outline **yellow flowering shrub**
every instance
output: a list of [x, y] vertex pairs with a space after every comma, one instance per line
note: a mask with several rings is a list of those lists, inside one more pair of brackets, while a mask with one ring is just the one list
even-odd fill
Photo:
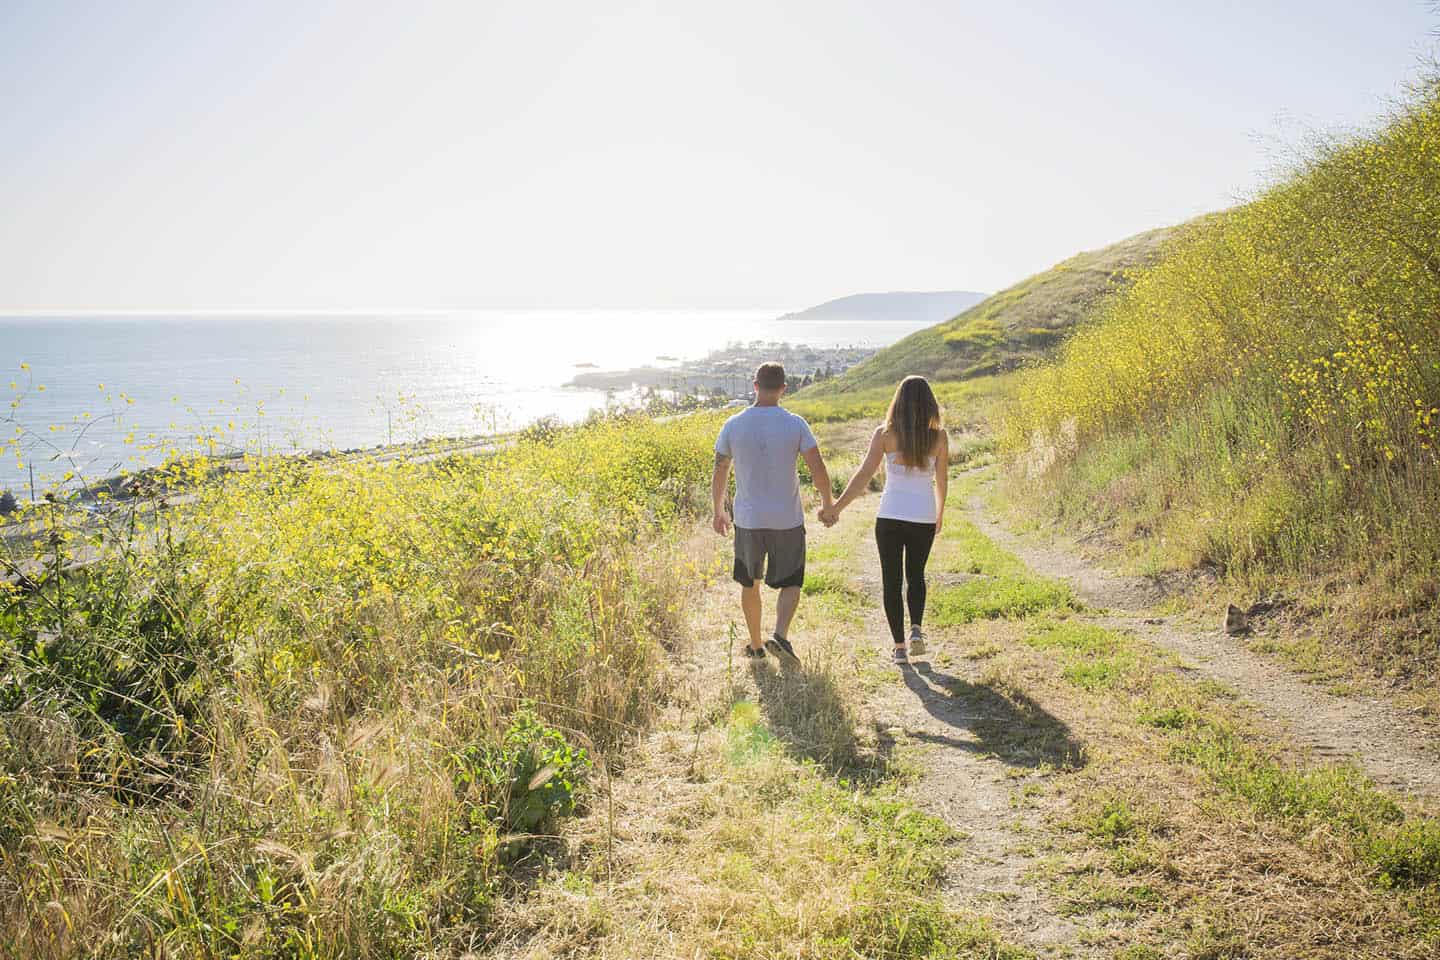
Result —
[[1320, 147], [1301, 167], [1250, 202], [1177, 229], [1161, 259], [1095, 312], [1061, 348], [1055, 361], [1023, 373], [1001, 420], [1001, 442], [1040, 507], [1107, 528], [1130, 542], [1151, 568], [1212, 567], [1262, 592], [1277, 588], [1276, 575], [1299, 575], [1296, 588], [1334, 581], [1349, 593], [1341, 609], [1382, 669], [1394, 675], [1423, 672], [1436, 659], [1427, 637], [1440, 619], [1434, 603], [1440, 553], [1440, 245], [1440, 78], [1420, 84], [1407, 104], [1374, 131]]
[[1433, 450], [1440, 400], [1440, 160], [1440, 93], [1433, 84], [1424, 88], [1413, 105], [1376, 134], [1326, 149], [1293, 177], [1248, 204], [1182, 229], [1162, 260], [1106, 306], [1062, 348], [1058, 360], [1025, 377], [1006, 424], [1006, 446], [1017, 450], [1073, 421], [1081, 440], [1145, 423], [1195, 415], [1219, 389], [1283, 409], [1293, 443], [1321, 443], [1344, 464], [1416, 459]]
[[[714, 571], [687, 558], [680, 522], [706, 508], [717, 414], [697, 414], [664, 421], [612, 418], [576, 428], [545, 429], [482, 453], [350, 459], [251, 458], [218, 471], [201, 457], [178, 461], [145, 479], [151, 489], [119, 510], [121, 538], [79, 569], [44, 571], [25, 589], [6, 587], [0, 612], [0, 935], [21, 955], [390, 956], [464, 952], [517, 861], [539, 856], [551, 819], [584, 802], [586, 777], [661, 699], [659, 658], [678, 623], [683, 590]], [[51, 543], [68, 548], [59, 520]]]

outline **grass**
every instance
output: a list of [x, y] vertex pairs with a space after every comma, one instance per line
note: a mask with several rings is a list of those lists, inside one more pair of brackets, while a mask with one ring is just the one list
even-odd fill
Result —
[[[976, 628], [992, 631], [979, 639], [986, 682], [998, 689], [1021, 690], [1056, 715], [1068, 718], [1086, 761], [1063, 768], [1050, 779], [1027, 783], [1024, 805], [1054, 813], [1027, 842], [1047, 852], [1035, 869], [1036, 881], [1055, 898], [1063, 914], [1084, 921], [1075, 938], [1113, 956], [1428, 957], [1440, 942], [1440, 878], [1434, 873], [1440, 824], [1426, 808], [1398, 800], [1350, 765], [1318, 762], [1293, 746], [1223, 687], [1175, 673], [1171, 660], [1135, 636], [1089, 621], [1082, 612], [1054, 608], [1007, 622], [1003, 630], [968, 625], [936, 629], [939, 645], [976, 646]], [[973, 576], [1025, 577], [1028, 571], [976, 529], [956, 525], [935, 554], [937, 562]]]
[[1427, 320], [1440, 310], [1440, 249], [1432, 202], [1440, 172], [1433, 142], [1440, 128], [1440, 79], [1432, 74], [1375, 131], [1321, 144], [1284, 179], [1247, 204], [1186, 226], [1167, 243], [1162, 257], [1061, 346], [1057, 360], [1021, 375], [1015, 400], [998, 419], [1013, 481], [1028, 512], [1055, 517], [1127, 545], [1156, 571], [1205, 569], [1219, 575], [1230, 590], [1252, 597], [1287, 595], [1294, 610], [1320, 621], [1318, 640], [1354, 674], [1378, 675], [1437, 706], [1431, 681], [1440, 658], [1431, 639], [1440, 627], [1440, 470], [1440, 328]]
[[1011, 577], [1007, 578], [984, 578], [934, 590], [928, 604], [931, 612], [927, 614], [927, 621], [936, 626], [954, 626], [987, 619], [1018, 619], [1041, 613], [1073, 608], [1077, 604], [1070, 588], [1061, 582], [1031, 577]]
[[998, 578], [1020, 578], [1028, 575], [1025, 565], [1013, 555], [999, 547], [973, 524], [963, 518], [963, 493], [957, 490], [947, 505], [946, 522], [941, 535], [948, 548], [936, 560], [936, 567], [942, 571]]
[[999, 547], [962, 516], [964, 492], [961, 488], [954, 491], [947, 507], [946, 521], [941, 537], [944, 549], [937, 552], [933, 567], [941, 571], [968, 575], [971, 579], [933, 589], [928, 600], [930, 622], [937, 626], [955, 626], [979, 620], [1020, 619], [1045, 612], [1077, 609], [1079, 605], [1070, 588], [1062, 582], [1034, 576], [1018, 558]]
[[9, 591], [0, 608], [0, 955], [19, 957], [166, 955], [349, 957], [458, 952], [552, 851], [556, 826], [592, 801], [613, 757], [646, 724], [663, 695], [658, 668], [684, 592], [714, 572], [687, 554], [679, 530], [704, 507], [714, 416], [661, 422], [609, 421], [535, 437], [494, 456], [451, 456], [424, 462], [250, 460], [248, 470], [200, 487], [192, 505], [164, 506], [164, 487], [134, 499], [132, 516], [107, 533], [96, 561], [67, 572], [65, 554], [78, 539], [55, 513], [57, 559], [26, 589]]
[[[884, 418], [902, 375], [892, 382], [851, 390], [831, 390], [828, 385], [834, 381], [825, 381], [822, 385], [809, 387], [786, 399], [785, 406], [813, 423], [846, 423], [866, 420], [872, 427]], [[950, 429], [983, 426], [998, 402], [1013, 391], [1015, 379], [1013, 374], [986, 375], [965, 381], [936, 381], [932, 383]], [[857, 455], [862, 457], [870, 436], [867, 429], [861, 440]], [[993, 441], [978, 439], [974, 441], [988, 447]]]
[[[1203, 687], [1178, 683], [1161, 672], [1159, 657], [1129, 636], [1078, 620], [1034, 622], [1025, 636], [1026, 644], [1041, 651], [1061, 653], [1061, 678], [1085, 691], [1113, 690], [1140, 698], [1136, 722], [1175, 736], [1168, 758], [1194, 767], [1223, 790], [1244, 800], [1261, 816], [1294, 824], [1296, 830], [1311, 830], [1318, 824], [1349, 838], [1358, 856], [1378, 870], [1379, 862], [1372, 854], [1372, 837], [1395, 837], [1395, 827], [1407, 819], [1400, 806], [1351, 764], [1289, 765], [1261, 747], [1254, 734], [1246, 732], [1233, 721], [1228, 701]], [[1440, 822], [1424, 819], [1406, 826], [1403, 840], [1390, 839], [1380, 844], [1395, 861], [1387, 883], [1399, 875], [1420, 878], [1422, 883], [1440, 883], [1440, 873], [1430, 873]], [[1111, 820], [1118, 829], [1131, 819], [1125, 802], [1113, 796], [1105, 798], [1095, 823]], [[1095, 834], [1094, 822], [1086, 829]]]
[[1006, 372], [1045, 355], [1105, 297], [1127, 286], [1128, 272], [1153, 260], [1169, 234], [1168, 228], [1143, 233], [1096, 251], [1083, 252], [992, 296], [949, 321], [911, 335], [840, 375], [800, 394], [809, 402], [828, 401], [828, 410], [849, 410], [853, 416], [870, 415], [851, 397], [884, 395], [885, 403], [903, 376], [920, 373], [935, 381], [966, 381]]
[[[960, 839], [945, 822], [918, 809], [905, 796], [894, 766], [876, 766], [855, 749], [826, 751], [829, 759], [816, 759], [817, 729], [827, 729], [831, 740], [855, 736], [854, 687], [832, 668], [839, 658], [833, 651], [815, 656], [801, 673], [778, 674], [762, 668], [727, 693], [733, 700], [693, 705], [700, 714], [722, 718], [702, 731], [691, 758], [677, 748], [676, 730], [663, 727], [634, 750], [618, 802], [626, 882], [606, 885], [602, 843], [574, 843], [581, 855], [541, 883], [529, 898], [509, 905], [505, 925], [572, 954], [641, 957], [691, 956], [954, 958], [1023, 960], [1034, 955], [1007, 943], [984, 918], [946, 908], [938, 894], [940, 881]], [[572, 831], [598, 838], [599, 817], [572, 822]], [[709, 677], [695, 689], [702, 702], [716, 696]]]
[[1095, 625], [1076, 620], [1034, 622], [1025, 636], [1025, 642], [1035, 648], [1059, 652], [1063, 655], [1062, 678], [1081, 689], [1092, 691], [1124, 685], [1135, 674], [1139, 660], [1131, 644], [1118, 634]]

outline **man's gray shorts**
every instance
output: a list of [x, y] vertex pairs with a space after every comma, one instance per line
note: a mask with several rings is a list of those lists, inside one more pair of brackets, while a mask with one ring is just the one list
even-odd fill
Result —
[[764, 582], [772, 588], [801, 587], [804, 581], [806, 550], [805, 526], [801, 525], [790, 529], [749, 529], [735, 526], [735, 558], [733, 574], [735, 581], [746, 587], [750, 587], [763, 576]]

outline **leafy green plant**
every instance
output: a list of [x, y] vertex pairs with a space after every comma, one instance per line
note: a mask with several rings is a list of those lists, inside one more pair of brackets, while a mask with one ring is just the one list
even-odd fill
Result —
[[532, 834], [573, 810], [578, 791], [591, 766], [585, 750], [571, 745], [560, 730], [543, 724], [531, 708], [518, 711], [498, 745], [471, 745], [453, 755], [457, 790], [465, 793], [477, 791], [484, 814], [513, 833]]

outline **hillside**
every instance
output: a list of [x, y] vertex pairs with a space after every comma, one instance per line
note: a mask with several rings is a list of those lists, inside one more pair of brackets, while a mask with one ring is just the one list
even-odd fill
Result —
[[1378, 675], [1429, 692], [1440, 664], [1434, 639], [1440, 620], [1440, 475], [1435, 452], [1440, 441], [1440, 184], [1440, 76], [1432, 76], [1377, 132], [1326, 145], [1255, 201], [1200, 224], [1062, 346], [1056, 363], [1025, 373], [1003, 435], [1036, 505], [1121, 540], [1152, 570], [1206, 568], [1252, 597], [1285, 597], [1288, 607], [1324, 624], [1320, 654], [1357, 657]]
[[948, 320], [907, 337], [832, 381], [807, 389], [805, 395], [817, 397], [892, 384], [907, 375], [916, 373], [943, 380], [965, 379], [1015, 368], [1026, 360], [1046, 355], [1099, 300], [1124, 285], [1124, 272], [1154, 261], [1173, 228], [1163, 228], [1141, 233], [1096, 251], [1085, 251], [988, 298]]
[[780, 319], [786, 321], [862, 322], [884, 322], [893, 321], [938, 323], [985, 299], [986, 294], [973, 291], [934, 291], [930, 292], [897, 291], [878, 293], [861, 293], [835, 299], [804, 310], [784, 315]]

